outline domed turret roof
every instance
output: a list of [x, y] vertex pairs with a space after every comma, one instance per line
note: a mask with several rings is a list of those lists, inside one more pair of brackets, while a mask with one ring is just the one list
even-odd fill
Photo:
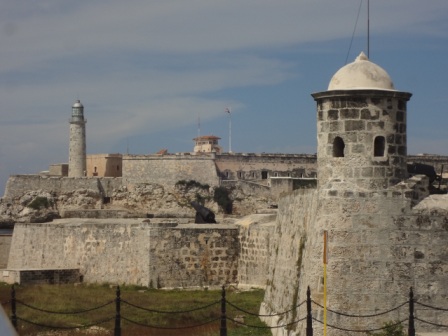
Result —
[[379, 66], [371, 62], [363, 52], [361, 52], [354, 62], [346, 65], [336, 72], [329, 83], [328, 90], [343, 90], [366, 89], [389, 90], [395, 90], [392, 80], [386, 71]]
[[82, 108], [83, 106], [80, 102], [80, 100], [76, 100], [76, 101], [73, 105], [72, 107], [75, 108]]

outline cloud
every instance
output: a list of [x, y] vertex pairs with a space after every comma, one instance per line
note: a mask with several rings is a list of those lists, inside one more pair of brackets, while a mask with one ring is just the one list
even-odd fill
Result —
[[[44, 162], [59, 161], [67, 157], [68, 127], [71, 105], [79, 97], [86, 107], [88, 142], [98, 148], [130, 134], [143, 136], [150, 133], [173, 130], [195, 123], [198, 112], [204, 121], [220, 118], [223, 106], [230, 105], [239, 113], [266, 98], [261, 88], [284, 90], [284, 85], [293, 81], [303, 89], [312, 81], [301, 77], [309, 66], [296, 56], [300, 53], [323, 55], [335, 52], [321, 41], [338, 41], [351, 36], [360, 0], [234, 0], [220, 1], [198, 0], [62, 1], [56, 0], [24, 1], [7, 0], [0, 2], [0, 102], [0, 185], [6, 174], [14, 172], [14, 166], [22, 166], [27, 171], [41, 170]], [[371, 2], [371, 32], [378, 37], [392, 33], [402, 37], [428, 36], [439, 38], [447, 36], [446, 22], [448, 4], [447, 0], [431, 0], [429, 4], [420, 0], [377, 0]], [[282, 110], [260, 117], [257, 122], [265, 121], [269, 127], [269, 119], [293, 107], [285, 105]], [[270, 143], [271, 149], [310, 148], [306, 143], [287, 148], [282, 143]], [[365, 29], [365, 1], [357, 33], [362, 34]], [[331, 73], [338, 69], [331, 64]], [[257, 131], [248, 127], [247, 133]], [[280, 138], [273, 134], [272, 139]]]
[[[16, 69], [46, 61], [70, 57], [74, 60], [80, 56], [108, 52], [112, 54], [121, 50], [132, 52], [144, 51], [163, 54], [211, 53], [240, 50], [268, 49], [306, 42], [328, 40], [349, 36], [353, 28], [359, 2], [353, 0], [323, 1], [312, 1], [282, 0], [273, 2], [269, 0], [221, 1], [194, 0], [147, 1], [143, 0], [125, 1], [110, 0], [93, 2], [79, 2], [75, 5], [65, 6], [49, 0], [45, 6], [35, 3], [27, 9], [20, 5], [14, 6], [10, 3], [3, 5], [4, 26], [1, 30], [2, 34], [4, 69]], [[448, 5], [442, 0], [431, 0], [431, 7], [419, 0], [375, 1], [372, 5], [372, 32], [397, 32], [414, 31], [432, 20], [444, 18], [448, 10]]]

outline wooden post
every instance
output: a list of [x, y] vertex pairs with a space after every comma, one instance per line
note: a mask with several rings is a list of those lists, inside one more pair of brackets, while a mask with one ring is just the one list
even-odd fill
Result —
[[117, 286], [116, 293], [116, 312], [115, 321], [114, 336], [121, 336], [121, 305], [120, 290], [119, 286]]
[[307, 304], [306, 329], [306, 336], [313, 336], [312, 320], [311, 307], [311, 297], [310, 288], [308, 285], [307, 294]]
[[414, 317], [414, 299], [413, 290], [411, 286], [409, 296], [409, 317], [408, 332], [408, 336], [415, 336]]
[[227, 336], [227, 325], [226, 320], [227, 322], [226, 313], [226, 297], [225, 286], [222, 286], [221, 308], [221, 319], [220, 336]]
[[17, 325], [16, 306], [16, 302], [15, 289], [14, 285], [12, 285], [11, 292], [11, 322], [13, 326], [16, 331], [18, 330]]

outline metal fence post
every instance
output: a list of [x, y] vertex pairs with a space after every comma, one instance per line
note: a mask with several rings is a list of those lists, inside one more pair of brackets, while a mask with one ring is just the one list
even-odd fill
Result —
[[226, 320], [227, 322], [226, 313], [226, 296], [225, 287], [223, 284], [222, 288], [221, 305], [221, 321], [220, 332], [220, 336], [227, 336], [227, 325]]
[[411, 286], [409, 296], [409, 317], [408, 332], [408, 336], [415, 336], [414, 316], [414, 298], [413, 289]]
[[16, 307], [16, 302], [15, 289], [14, 285], [12, 285], [11, 290], [11, 322], [15, 330], [17, 331], [17, 324]]
[[115, 321], [114, 336], [121, 336], [121, 311], [120, 313], [121, 307], [120, 308], [121, 301], [120, 294], [120, 290], [119, 286], [117, 286], [116, 293], [116, 312]]
[[307, 308], [306, 325], [306, 336], [313, 336], [312, 320], [311, 307], [311, 295], [310, 288], [308, 285], [307, 292], [307, 305], [306, 303]]

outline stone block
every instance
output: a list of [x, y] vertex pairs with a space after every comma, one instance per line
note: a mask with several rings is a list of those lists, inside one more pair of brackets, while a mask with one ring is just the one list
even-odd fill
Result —
[[341, 122], [337, 121], [333, 121], [329, 123], [329, 132], [341, 132], [342, 130], [342, 126]]
[[351, 154], [360, 154], [365, 153], [366, 149], [364, 144], [360, 143], [356, 143], [351, 145]]
[[344, 123], [344, 128], [346, 132], [355, 131], [363, 131], [366, 129], [365, 122], [362, 120], [346, 120]]
[[375, 109], [367, 109], [367, 108], [361, 110], [361, 119], [368, 120], [375, 120], [379, 119], [379, 111]]
[[335, 109], [330, 109], [329, 111], [328, 109], [327, 116], [328, 120], [338, 120], [339, 118], [339, 110]]
[[360, 113], [359, 109], [355, 109], [351, 108], [352, 109], [341, 109], [340, 113], [341, 117], [341, 119], [359, 119], [360, 115]]
[[321, 110], [319, 110], [317, 116], [317, 120], [319, 121], [323, 121], [324, 119], [323, 114], [325, 113]]
[[361, 177], [373, 177], [373, 167], [362, 167], [361, 170]]
[[372, 176], [380, 178], [381, 177], [385, 177], [386, 175], [386, 168], [382, 167], [375, 167], [374, 170], [374, 175]]
[[367, 122], [367, 130], [370, 131], [383, 131], [385, 128], [385, 122], [383, 121], [371, 121]]

